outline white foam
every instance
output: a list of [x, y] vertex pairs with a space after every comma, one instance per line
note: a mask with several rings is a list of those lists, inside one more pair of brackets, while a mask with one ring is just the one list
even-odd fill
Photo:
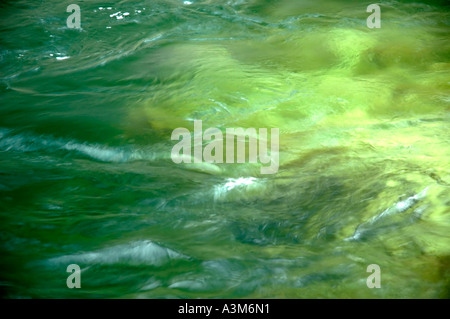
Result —
[[149, 240], [130, 242], [129, 244], [119, 245], [92, 252], [71, 255], [67, 255], [50, 259], [49, 262], [52, 264], [68, 264], [72, 263], [93, 264], [117, 264], [140, 265], [162, 266], [171, 260], [178, 259], [188, 259], [188, 257], [175, 251], [161, 246]]
[[108, 147], [103, 145], [95, 144], [81, 143], [71, 140], [65, 140], [48, 136], [34, 136], [30, 134], [12, 134], [12, 131], [1, 129], [0, 132], [0, 149], [8, 151], [10, 150], [26, 152], [43, 150], [48, 152], [60, 150], [73, 151], [77, 152], [103, 162], [125, 162], [137, 160], [155, 160], [156, 156], [155, 152], [148, 150], [144, 150], [134, 149], [129, 147], [125, 148], [121, 147]]
[[174, 289], [180, 289], [192, 291], [199, 291], [204, 290], [207, 286], [206, 282], [190, 280], [184, 280], [186, 281], [182, 281], [176, 282], [168, 286], [170, 287], [167, 288]]
[[381, 213], [373, 217], [369, 220], [361, 224], [357, 227], [353, 236], [349, 237], [345, 239], [346, 241], [359, 239], [368, 229], [368, 227], [372, 226], [373, 224], [386, 217], [394, 214], [401, 213], [409, 209], [413, 206], [419, 201], [425, 198], [427, 191], [429, 187], [427, 187], [420, 192], [402, 201], [396, 203], [390, 207], [386, 209]]
[[229, 178], [227, 182], [223, 187], [228, 191], [236, 187], [245, 185], [250, 185], [256, 182], [256, 178], [254, 177], [241, 177], [237, 179]]
[[403, 212], [407, 210], [420, 200], [424, 198], [428, 189], [428, 187], [426, 187], [426, 188], [417, 194], [397, 203], [392, 206], [388, 208], [380, 214], [371, 219], [370, 222], [372, 223], [384, 217], [394, 214]]
[[215, 186], [214, 191], [214, 196], [215, 200], [219, 199], [225, 196], [227, 192], [228, 192], [236, 188], [239, 188], [243, 190], [253, 185], [258, 182], [257, 178], [253, 177], [241, 177], [237, 178], [228, 178], [226, 182], [222, 184], [218, 185]]

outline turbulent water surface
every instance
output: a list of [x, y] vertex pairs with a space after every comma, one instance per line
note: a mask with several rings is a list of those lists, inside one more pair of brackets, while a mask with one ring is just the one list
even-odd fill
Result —
[[[0, 291], [5, 298], [446, 298], [450, 296], [449, 268], [450, 260], [450, 78], [450, 11], [445, 1], [381, 1], [381, 29], [366, 26], [368, 1], [242, 0], [166, 0], [105, 2], [97, 1], [77, 2], [81, 9], [81, 30], [67, 28], [67, 1], [2, 1], [0, 29]], [[203, 128], [279, 128], [279, 171], [275, 174], [260, 174], [261, 163], [223, 164], [218, 163], [176, 164], [171, 159], [173, 129], [183, 126], [193, 132], [193, 120], [203, 120]], [[72, 263], [81, 266], [81, 289], [68, 289], [66, 267]], [[381, 289], [369, 289], [366, 284], [369, 264], [380, 265]]]

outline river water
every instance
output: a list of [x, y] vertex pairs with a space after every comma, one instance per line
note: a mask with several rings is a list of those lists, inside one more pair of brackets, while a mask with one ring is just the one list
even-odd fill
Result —
[[[240, 0], [166, 0], [105, 2], [97, 1], [77, 2], [81, 9], [81, 30], [66, 27], [66, 1], [18, 1], [1, 1], [0, 90], [0, 292], [7, 298], [448, 298], [450, 294], [450, 123], [449, 41], [450, 11], [445, 1], [381, 1], [381, 28], [366, 27], [368, 1]], [[176, 164], [171, 159], [173, 129], [183, 127], [193, 132], [193, 120], [203, 120], [203, 128], [279, 128], [279, 168], [277, 174], [260, 174], [261, 163], [222, 164], [218, 163]], [[70, 263], [81, 266], [81, 289], [68, 289], [66, 282]], [[370, 264], [380, 266], [381, 288], [367, 288]]]

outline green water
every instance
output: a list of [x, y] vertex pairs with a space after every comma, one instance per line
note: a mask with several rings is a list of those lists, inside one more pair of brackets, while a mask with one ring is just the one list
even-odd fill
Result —
[[[0, 5], [0, 292], [6, 298], [448, 298], [450, 294], [450, 114], [450, 11], [445, 1], [381, 1], [381, 29], [369, 29], [366, 25], [368, 1], [240, 0], [192, 0], [191, 4], [173, 0], [129, 1], [116, 2], [80, 1], [82, 30], [67, 29], [66, 1], [2, 1]], [[280, 128], [279, 171], [274, 175], [261, 175], [260, 164], [176, 164], [170, 159], [172, 130], [181, 126], [193, 130], [193, 120], [202, 120], [204, 128]], [[81, 267], [81, 289], [67, 289], [67, 265], [75, 263]], [[380, 265], [381, 288], [368, 289], [366, 282], [369, 264]]]

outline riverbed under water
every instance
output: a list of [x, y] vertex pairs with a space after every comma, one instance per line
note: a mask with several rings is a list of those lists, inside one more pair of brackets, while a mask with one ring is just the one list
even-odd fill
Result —
[[[368, 1], [169, 0], [123, 1], [117, 3], [96, 1], [81, 2], [81, 30], [66, 28], [66, 1], [7, 1], [1, 2], [0, 85], [0, 292], [7, 298], [448, 298], [450, 294], [450, 112], [450, 11], [443, 1], [381, 1], [381, 29], [369, 29], [366, 24]], [[279, 128], [279, 168], [277, 174], [260, 174], [261, 164], [175, 164], [169, 155], [175, 142], [170, 139], [173, 130], [182, 126], [193, 132], [193, 120], [203, 120], [203, 128]], [[67, 289], [67, 265], [78, 264], [81, 268], [81, 289]], [[380, 265], [381, 288], [369, 289], [366, 284], [369, 264]]]

